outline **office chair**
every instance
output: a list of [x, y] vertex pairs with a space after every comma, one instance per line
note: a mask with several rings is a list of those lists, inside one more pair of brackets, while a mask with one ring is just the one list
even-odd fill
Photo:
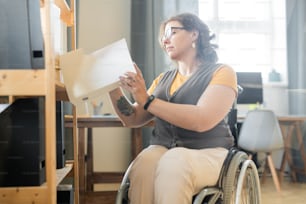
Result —
[[245, 118], [241, 127], [238, 139], [238, 147], [248, 152], [253, 153], [258, 153], [260, 152], [265, 153], [267, 163], [268, 163], [276, 189], [280, 192], [281, 188], [280, 187], [279, 180], [272, 160], [271, 153], [274, 151], [284, 148], [283, 138], [279, 124], [276, 116], [273, 111], [269, 110], [264, 110], [259, 109], [253, 110], [248, 112]]

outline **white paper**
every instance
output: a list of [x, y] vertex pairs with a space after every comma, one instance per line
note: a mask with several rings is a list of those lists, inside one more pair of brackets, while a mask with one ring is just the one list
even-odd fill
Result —
[[4, 111], [10, 104], [0, 104], [0, 113]]
[[83, 50], [79, 49], [60, 56], [60, 63], [63, 73], [63, 77], [69, 99], [72, 103], [76, 104], [83, 100], [89, 100], [98, 97], [107, 92], [117, 87], [118, 87], [119, 77], [127, 71], [135, 72], [132, 59], [131, 59], [127, 44], [124, 38], [90, 54], [85, 54]]

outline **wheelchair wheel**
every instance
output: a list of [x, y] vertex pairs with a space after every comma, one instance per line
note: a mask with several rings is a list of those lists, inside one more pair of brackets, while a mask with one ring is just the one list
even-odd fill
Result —
[[120, 186], [117, 193], [115, 204], [128, 204], [130, 203], [128, 197], [128, 192], [130, 184], [128, 176], [129, 176], [129, 174], [131, 167], [133, 163], [131, 163], [125, 173]]
[[227, 171], [222, 180], [223, 197], [224, 203], [225, 204], [232, 204], [233, 198], [235, 198], [236, 188], [238, 181], [239, 172], [241, 164], [243, 161], [247, 160], [247, 155], [243, 152], [238, 151], [233, 157], [231, 161]]
[[227, 172], [223, 179], [223, 204], [260, 204], [261, 200], [260, 199], [260, 188], [257, 170], [255, 165], [253, 161], [248, 159], [247, 153], [239, 151], [234, 156], [231, 162]]
[[128, 197], [129, 182], [128, 182], [125, 184], [120, 186], [120, 189], [118, 190], [115, 204], [128, 204], [130, 203]]
[[236, 197], [235, 199], [237, 204], [239, 203], [243, 204], [248, 203], [260, 204], [261, 202], [261, 193], [260, 186], [257, 169], [256, 166], [252, 160], [248, 160], [243, 163], [238, 180], [238, 183], [236, 193]]

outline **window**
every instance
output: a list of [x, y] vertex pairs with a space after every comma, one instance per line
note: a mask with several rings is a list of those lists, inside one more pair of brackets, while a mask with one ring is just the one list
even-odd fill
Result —
[[238, 72], [262, 72], [264, 82], [267, 82], [269, 73], [273, 69], [280, 73], [283, 82], [287, 83], [286, 31], [285, 0], [199, 0], [199, 15], [202, 20], [206, 22], [212, 31], [216, 36], [215, 43], [219, 46], [218, 51], [219, 61], [230, 65]]

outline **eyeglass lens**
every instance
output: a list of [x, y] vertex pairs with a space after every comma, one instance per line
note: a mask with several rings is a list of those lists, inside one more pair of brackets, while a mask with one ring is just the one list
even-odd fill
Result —
[[162, 39], [163, 40], [165, 40], [171, 38], [171, 37], [174, 33], [173, 32], [174, 29], [186, 29], [183, 27], [168, 27], [165, 31], [164, 35]]

